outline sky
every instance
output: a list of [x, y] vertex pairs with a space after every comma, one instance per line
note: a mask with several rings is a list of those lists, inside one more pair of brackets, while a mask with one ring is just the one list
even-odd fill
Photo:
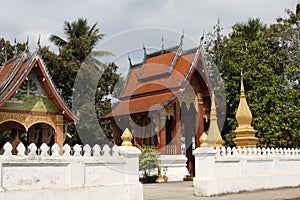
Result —
[[295, 9], [298, 0], [188, 0], [89, 0], [80, 1], [78, 0], [56, 0], [46, 1], [28, 0], [24, 1], [12, 0], [1, 2], [0, 21], [0, 36], [12, 42], [16, 39], [21, 42], [26, 41], [27, 36], [29, 36], [30, 49], [35, 50], [39, 35], [41, 35], [41, 45], [49, 46], [53, 51], [57, 50], [48, 39], [51, 34], [55, 34], [64, 37], [63, 30], [63, 24], [65, 20], [71, 22], [81, 18], [86, 18], [91, 25], [97, 23], [101, 33], [105, 34], [104, 39], [98, 44], [97, 48], [103, 50], [112, 51], [115, 55], [114, 60], [130, 55], [134, 58], [134, 62], [138, 62], [137, 49], [141, 50], [143, 45], [148, 49], [154, 49], [161, 48], [163, 39], [163, 43], [165, 47], [178, 45], [180, 39], [180, 35], [184, 32], [185, 37], [184, 42], [187, 48], [195, 46], [199, 43], [199, 38], [205, 33], [212, 31], [213, 27], [219, 18], [224, 29], [225, 34], [229, 32], [232, 25], [238, 22], [245, 22], [250, 18], [260, 18], [264, 23], [269, 24], [275, 22], [275, 19], [280, 16], [286, 16], [285, 9]]

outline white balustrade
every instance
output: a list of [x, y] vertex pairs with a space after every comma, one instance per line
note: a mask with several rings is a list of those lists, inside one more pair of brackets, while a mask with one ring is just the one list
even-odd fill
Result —
[[12, 156], [12, 148], [13, 148], [11, 144], [12, 143], [6, 142], [4, 146], [3, 145], [4, 150], [4, 154], [2, 155], [7, 156]]
[[93, 156], [101, 156], [101, 147], [97, 144], [95, 144], [92, 150], [93, 154]]
[[143, 199], [143, 187], [139, 180], [139, 167], [138, 163], [140, 152], [138, 148], [131, 146], [119, 147], [115, 145], [111, 147], [107, 145], [103, 146], [102, 151], [100, 146], [96, 145], [92, 148], [88, 145], [81, 146], [77, 144], [71, 147], [66, 143], [61, 149], [56, 143], [51, 147], [44, 143], [39, 148], [33, 143], [26, 148], [23, 143], [19, 143], [15, 150], [11, 143], [7, 142], [3, 147], [3, 153], [0, 157], [0, 176], [1, 180], [0, 189], [0, 199], [22, 199], [26, 200], [47, 199], [50, 197], [54, 199], [80, 200], [84, 198], [94, 200], [99, 199], [99, 195], [111, 199], [135, 199], [139, 200]]
[[195, 160], [196, 165], [195, 170], [194, 184], [195, 190], [195, 194], [199, 196], [208, 196], [234, 192], [247, 191], [285, 187], [292, 187], [300, 185], [300, 152], [299, 148], [295, 149], [287, 148], [254, 148], [228, 147], [216, 148], [214, 151], [212, 147], [201, 147], [194, 150]]

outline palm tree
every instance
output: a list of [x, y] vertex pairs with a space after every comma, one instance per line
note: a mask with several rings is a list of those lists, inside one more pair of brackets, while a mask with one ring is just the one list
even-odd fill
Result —
[[60, 48], [64, 47], [68, 42], [75, 38], [79, 38], [83, 37], [90, 40], [91, 42], [91, 46], [94, 47], [99, 40], [103, 38], [104, 34], [100, 34], [98, 28], [96, 28], [97, 24], [96, 22], [91, 28], [88, 24], [86, 19], [79, 18], [78, 20], [71, 23], [66, 21], [64, 23], [64, 33], [66, 36], [68, 41], [67, 41], [56, 35], [51, 35], [49, 39], [53, 43]]
[[92, 63], [102, 69], [105, 64], [94, 58], [97, 57], [109, 56], [113, 55], [111, 52], [95, 50], [93, 50], [99, 40], [100, 41], [104, 36], [102, 33], [101, 35], [96, 23], [91, 26], [88, 25], [87, 19], [80, 18], [77, 20], [71, 23], [65, 20], [63, 28], [66, 39], [64, 39], [57, 35], [51, 35], [49, 40], [55, 44], [59, 49], [60, 54], [70, 54], [74, 58], [81, 63], [84, 62]]

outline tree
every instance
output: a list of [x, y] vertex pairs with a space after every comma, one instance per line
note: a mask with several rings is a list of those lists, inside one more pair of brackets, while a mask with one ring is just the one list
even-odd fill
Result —
[[[112, 53], [103, 51], [97, 51], [93, 50], [98, 41], [103, 38], [104, 35], [99, 33], [99, 29], [97, 29], [97, 22], [93, 26], [89, 26], [86, 19], [78, 19], [77, 21], [64, 23], [64, 32], [67, 39], [66, 40], [56, 35], [51, 35], [50, 39], [59, 49], [59, 54], [57, 55], [53, 52], [49, 50], [49, 47], [44, 47], [39, 50], [48, 67], [54, 81], [62, 96], [70, 107], [71, 107], [74, 98], [74, 87], [75, 79], [79, 69], [82, 67], [88, 69], [83, 73], [89, 73], [86, 75], [93, 75], [92, 80], [96, 82], [97, 86], [96, 95], [88, 85], [79, 85], [76, 92], [82, 96], [79, 98], [86, 99], [79, 103], [82, 109], [92, 102], [95, 102], [95, 108], [90, 107], [85, 111], [79, 112], [84, 119], [94, 118], [89, 115], [89, 110], [92, 115], [96, 108], [97, 118], [93, 123], [80, 121], [82, 122], [76, 125], [81, 127], [79, 128], [85, 130], [87, 135], [88, 133], [89, 140], [84, 140], [85, 135], [80, 138], [84, 142], [88, 141], [91, 146], [94, 143], [101, 143], [103, 136], [103, 132], [99, 130], [99, 126], [98, 122], [101, 116], [110, 108], [111, 104], [110, 99], [106, 98], [106, 97], [111, 95], [114, 85], [119, 81], [120, 77], [116, 72], [117, 66], [114, 64], [110, 64], [102, 63], [98, 58], [107, 55], [112, 55]], [[106, 136], [111, 139], [111, 131], [108, 122], [99, 122]], [[73, 135], [76, 140], [66, 142], [77, 143], [79, 138], [74, 127], [70, 127], [69, 132]], [[90, 130], [96, 130], [91, 133]], [[99, 82], [100, 77], [100, 73], [102, 76]]]
[[225, 82], [226, 95], [227, 99], [227, 118], [222, 133], [226, 140], [228, 146], [234, 146], [232, 139], [236, 136], [231, 131], [235, 130], [237, 124], [235, 119], [235, 115], [239, 101], [240, 73], [244, 70], [244, 81], [248, 103], [253, 115], [253, 126], [258, 131], [256, 135], [259, 139], [259, 146], [278, 147], [300, 147], [299, 139], [300, 135], [299, 129], [300, 125], [299, 101], [299, 58], [299, 16], [288, 10], [289, 17], [285, 19], [278, 18], [277, 23], [273, 24], [269, 27], [261, 23], [259, 19], [249, 19], [247, 23], [238, 23], [233, 26], [231, 32], [226, 36], [222, 36], [219, 21], [215, 27], [215, 32], [211, 33], [205, 49], [211, 54], [214, 61], [217, 65], [221, 75]]
[[[91, 28], [88, 24], [86, 19], [79, 18], [78, 20], [71, 23], [66, 21], [64, 23], [64, 33], [66, 36], [68, 40], [67, 41], [56, 35], [51, 35], [49, 39], [50, 39], [50, 41], [54, 43], [57, 47], [62, 48], [66, 45], [71, 42], [79, 42], [75, 40], [82, 39], [86, 41], [84, 42], [88, 42], [86, 47], [88, 48], [84, 49], [83, 47], [82, 51], [73, 52], [74, 56], [81, 61], [83, 61], [97, 43], [100, 40], [104, 37], [104, 34], [100, 34], [99, 29], [95, 28], [97, 27], [97, 23], [93, 24]], [[80, 49], [74, 49], [77, 50], [82, 50]]]
[[238, 23], [234, 25], [233, 24], [232, 30], [232, 34], [231, 32], [232, 37], [241, 37], [246, 41], [248, 42], [257, 40], [258, 38], [263, 36], [263, 35], [266, 30], [266, 25], [262, 24], [259, 18], [250, 18], [247, 23]]
[[17, 43], [15, 39], [15, 45], [12, 45], [10, 41], [5, 40], [4, 38], [0, 38], [0, 66], [1, 66], [6, 62], [25, 50], [27, 45], [25, 42], [21, 43]]
[[159, 152], [155, 149], [151, 148], [153, 147], [146, 146], [140, 147], [139, 145], [139, 149], [141, 150], [141, 153], [139, 157], [139, 170], [143, 171], [143, 178], [144, 178], [143, 182], [146, 183], [155, 182], [157, 178], [157, 175], [150, 174], [158, 167], [159, 161], [158, 163]]

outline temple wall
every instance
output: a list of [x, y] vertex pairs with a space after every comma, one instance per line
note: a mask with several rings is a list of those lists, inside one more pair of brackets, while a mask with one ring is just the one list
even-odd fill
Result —
[[97, 145], [91, 149], [88, 145], [83, 147], [76, 145], [72, 148], [66, 144], [63, 148], [63, 155], [59, 152], [59, 148], [55, 144], [51, 149], [44, 143], [38, 151], [33, 143], [26, 149], [22, 144], [18, 146], [18, 155], [11, 155], [11, 147], [10, 143], [6, 143], [4, 147], [4, 154], [0, 156], [0, 179], [1, 183], [0, 190], [0, 199], [7, 199], [11, 200], [18, 199], [30, 200], [41, 199], [63, 199], [67, 200], [98, 199], [104, 197], [107, 199], [143, 199], [143, 187], [138, 178], [138, 158], [140, 151], [134, 147], [116, 147], [110, 148], [106, 145], [102, 149]]
[[230, 148], [215, 149], [208, 147], [204, 147], [202, 148], [198, 148], [193, 152], [195, 156], [195, 176], [194, 181], [195, 195], [200, 196], [209, 196], [227, 193], [234, 193], [242, 191], [251, 191], [265, 189], [271, 189], [285, 187], [296, 187], [300, 185], [300, 149], [274, 149], [246, 148], [242, 149]]

